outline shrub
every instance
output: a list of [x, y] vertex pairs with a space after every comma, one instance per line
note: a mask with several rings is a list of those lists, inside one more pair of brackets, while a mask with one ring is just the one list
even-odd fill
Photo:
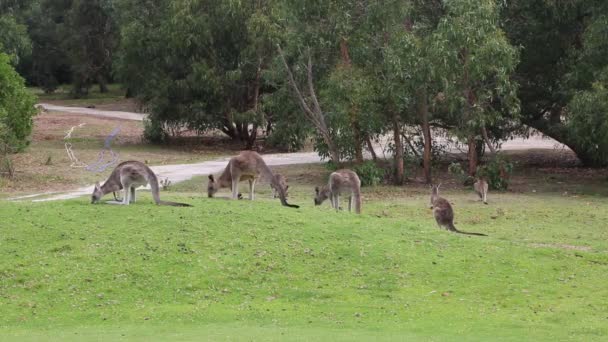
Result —
[[10, 64], [9, 58], [6, 54], [0, 53], [0, 124], [2, 127], [0, 134], [0, 144], [4, 145], [13, 152], [19, 152], [29, 144], [28, 139], [31, 133], [33, 125], [33, 117], [36, 113], [35, 105], [35, 97], [26, 90], [23, 78], [20, 77]]
[[354, 170], [360, 178], [362, 186], [374, 186], [380, 184], [383, 178], [385, 173], [384, 169], [375, 164], [373, 161], [367, 161], [354, 167]]
[[164, 129], [163, 125], [158, 120], [154, 120], [144, 119], [144, 130], [143, 135], [145, 140], [151, 143], [161, 143], [165, 142], [167, 138], [167, 134]]
[[510, 178], [513, 168], [513, 164], [507, 160], [503, 155], [497, 155], [493, 160], [482, 166], [479, 166], [477, 170], [477, 176], [486, 179], [490, 188], [497, 190], [506, 190], [509, 184]]
[[473, 183], [472, 178], [463, 169], [461, 164], [457, 162], [453, 162], [449, 165], [448, 169], [448, 172], [455, 178], [460, 182], [465, 185], [470, 185]]

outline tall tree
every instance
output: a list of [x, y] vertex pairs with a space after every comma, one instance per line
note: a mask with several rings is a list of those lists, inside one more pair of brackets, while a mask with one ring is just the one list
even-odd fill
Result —
[[[597, 84], [601, 84], [603, 72], [608, 63], [605, 57], [608, 53], [608, 35], [606, 31], [606, 18], [608, 14], [608, 2], [600, 0], [574, 0], [568, 1], [527, 0], [509, 1], [502, 11], [504, 27], [513, 44], [522, 46], [521, 61], [516, 70], [516, 75], [521, 86], [518, 94], [522, 104], [522, 122], [568, 146], [574, 151], [583, 164], [590, 166], [608, 166], [607, 151], [601, 134], [594, 134], [600, 127], [585, 124], [577, 127], [576, 123], [595, 120], [586, 114], [602, 112], [602, 101], [598, 102], [596, 110], [590, 111], [593, 104], [587, 101], [582, 101], [584, 97], [598, 92]], [[582, 92], [583, 98], [575, 99]]]
[[198, 0], [182, 2], [141, 0], [135, 3], [128, 1], [122, 2], [122, 50], [118, 65], [118, 75], [134, 94], [150, 107], [152, 112], [150, 118], [158, 128], [176, 134], [184, 127], [201, 132], [213, 129], [219, 130], [234, 140], [242, 142], [247, 149], [253, 147], [259, 127], [266, 121], [260, 102], [265, 93], [274, 90], [265, 83], [264, 74], [276, 52], [273, 40], [278, 31], [271, 19], [274, 1], [241, 2], [237, 1], [208, 1]]
[[73, 94], [78, 97], [87, 95], [91, 84], [97, 83], [101, 93], [108, 92], [107, 84], [111, 71], [114, 50], [116, 45], [117, 28], [114, 18], [114, 7], [113, 0], [72, 0], [71, 6], [66, 23], [64, 35], [64, 45], [69, 57], [73, 74]]
[[509, 42], [499, 25], [499, 9], [494, 0], [464, 0], [446, 3], [446, 15], [442, 17], [433, 36], [432, 52], [436, 74], [443, 85], [443, 92], [448, 101], [449, 111], [445, 121], [454, 124], [461, 136], [465, 138], [469, 146], [469, 175], [474, 176], [477, 168], [477, 142], [480, 135], [492, 150], [493, 148], [489, 139], [487, 127], [496, 125], [509, 120], [517, 120], [519, 112], [519, 103], [516, 95], [517, 85], [512, 78], [518, 59], [517, 51]]

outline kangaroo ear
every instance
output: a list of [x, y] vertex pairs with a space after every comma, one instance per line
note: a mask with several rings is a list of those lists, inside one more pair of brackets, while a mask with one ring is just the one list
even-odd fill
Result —
[[439, 189], [442, 184], [443, 183], [439, 183], [437, 186], [437, 189]]
[[100, 190], [100, 184], [101, 183], [97, 182], [95, 184], [95, 190]]
[[320, 191], [318, 186], [316, 186], [315, 189], [315, 193], [318, 194], [319, 192]]
[[285, 189], [286, 192], [289, 188], [289, 185], [287, 185]]
[[208, 176], [209, 180], [213, 182], [214, 180], [214, 176], [212, 175], [210, 175]]

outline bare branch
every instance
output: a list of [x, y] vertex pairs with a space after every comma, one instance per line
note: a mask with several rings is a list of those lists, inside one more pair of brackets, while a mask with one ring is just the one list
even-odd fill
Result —
[[485, 142], [494, 156], [495, 154], [496, 156], [497, 152], [493, 145], [492, 145], [487, 133], [487, 131], [484, 124], [483, 126], [482, 124], [481, 129], [482, 135]]
[[296, 82], [292, 72], [285, 59], [284, 54], [279, 44], [277, 44], [279, 55], [284, 66], [288, 76], [288, 80], [291, 86], [296, 94], [298, 101], [304, 112], [308, 115], [311, 120], [314, 120], [314, 114], [306, 102]]
[[310, 51], [308, 51], [308, 64], [307, 68], [308, 84], [310, 95], [312, 99], [315, 109], [316, 113], [320, 114], [321, 113], [322, 113], [314, 88], [313, 78], [312, 63]]

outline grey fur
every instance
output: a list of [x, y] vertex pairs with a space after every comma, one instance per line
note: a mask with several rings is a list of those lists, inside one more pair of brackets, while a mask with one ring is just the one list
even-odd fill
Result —
[[474, 189], [475, 191], [483, 202], [484, 204], [488, 204], [487, 201], [487, 196], [489, 187], [487, 182], [484, 178], [479, 178], [474, 184]]
[[362, 203], [360, 186], [361, 184], [359, 177], [354, 171], [346, 169], [341, 169], [330, 174], [329, 180], [327, 185], [321, 188], [317, 187], [315, 189], [315, 196], [314, 201], [315, 205], [320, 205], [329, 197], [332, 207], [338, 210], [340, 209], [339, 202], [340, 195], [348, 195], [349, 203], [348, 207], [349, 211], [352, 211], [353, 200], [355, 207], [355, 212], [360, 215], [361, 211], [361, 207]]
[[116, 166], [107, 180], [101, 186], [98, 181], [93, 192], [91, 203], [98, 203], [104, 195], [113, 192], [124, 190], [124, 196], [122, 200], [122, 205], [127, 205], [136, 201], [136, 193], [135, 189], [140, 186], [144, 186], [150, 184], [152, 194], [154, 201], [157, 205], [178, 206], [190, 206], [189, 204], [164, 201], [160, 200], [158, 179], [152, 170], [146, 164], [136, 161], [125, 161]]
[[209, 180], [207, 188], [208, 197], [213, 197], [216, 192], [221, 188], [231, 187], [232, 191], [232, 199], [238, 199], [238, 185], [239, 181], [247, 180], [249, 183], [249, 199], [253, 201], [255, 184], [260, 175], [269, 179], [272, 185], [277, 189], [279, 196], [282, 205], [288, 207], [299, 208], [299, 206], [287, 203], [286, 196], [286, 189], [281, 186], [277, 181], [275, 176], [259, 154], [253, 151], [243, 151], [237, 156], [231, 158], [227, 166], [220, 176], [216, 179], [213, 175], [209, 175]]
[[439, 196], [439, 188], [441, 184], [437, 185], [431, 185], [431, 193], [430, 206], [433, 211], [434, 216], [437, 223], [440, 227], [452, 232], [469, 235], [488, 236], [484, 234], [478, 233], [473, 233], [461, 231], [456, 228], [453, 223], [454, 217], [454, 212], [450, 203], [445, 199]]
[[279, 174], [275, 174], [274, 177], [275, 178], [275, 182], [271, 182], [270, 186], [271, 186], [272, 191], [271, 196], [271, 198], [276, 199], [278, 196], [278, 190], [276, 186], [275, 188], [275, 183], [280, 185], [284, 190], [285, 188], [285, 195], [286, 199], [288, 196], [288, 192], [289, 186], [286, 179], [283, 175]]

